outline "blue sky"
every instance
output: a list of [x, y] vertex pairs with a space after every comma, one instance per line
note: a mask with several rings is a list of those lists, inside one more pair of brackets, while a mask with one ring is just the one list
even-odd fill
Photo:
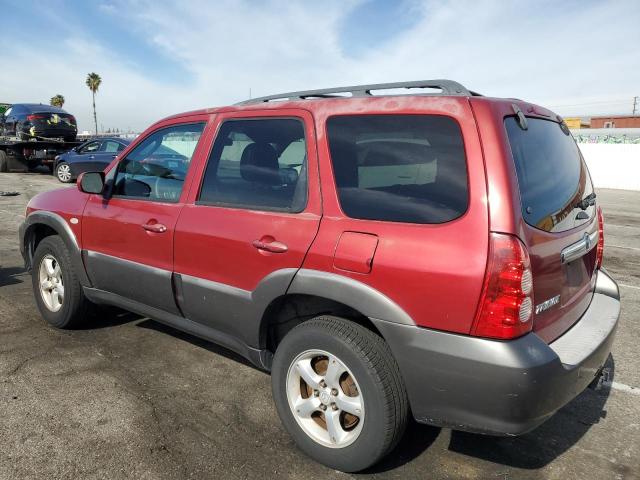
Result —
[[159, 118], [180, 111], [235, 102], [248, 97], [284, 91], [350, 84], [451, 77], [473, 89], [489, 95], [523, 98], [550, 106], [563, 115], [630, 111], [633, 95], [640, 95], [640, 2], [630, 0], [613, 2], [567, 1], [505, 2], [494, 0], [440, 2], [429, 0], [357, 0], [314, 2], [276, 0], [270, 1], [139, 0], [63, 1], [0, 0], [3, 28], [0, 56], [3, 65], [11, 65], [11, 75], [0, 75], [0, 102], [46, 101], [59, 92], [67, 98], [66, 108], [78, 117], [81, 130], [90, 128], [91, 96], [84, 83], [87, 72], [96, 71], [104, 80], [97, 97], [98, 119], [105, 129], [114, 127], [141, 130]]

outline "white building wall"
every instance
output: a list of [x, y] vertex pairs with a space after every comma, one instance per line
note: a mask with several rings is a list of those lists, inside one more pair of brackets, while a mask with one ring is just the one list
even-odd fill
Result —
[[595, 187], [600, 188], [606, 188], [632, 190], [640, 190], [640, 144], [601, 144], [579, 143], [578, 145], [586, 161]]

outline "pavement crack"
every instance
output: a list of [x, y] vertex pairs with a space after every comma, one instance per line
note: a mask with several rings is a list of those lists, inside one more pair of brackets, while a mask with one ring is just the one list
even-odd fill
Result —
[[57, 345], [56, 344], [41, 352], [37, 354], [29, 357], [21, 361], [13, 368], [6, 373], [7, 378], [12, 376], [19, 372], [20, 370], [30, 362], [38, 358], [45, 356], [53, 351]]

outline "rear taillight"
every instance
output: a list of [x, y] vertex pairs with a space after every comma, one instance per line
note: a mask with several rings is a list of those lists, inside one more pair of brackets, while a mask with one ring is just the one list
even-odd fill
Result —
[[603, 215], [601, 207], [597, 207], [598, 231], [598, 241], [597, 246], [596, 265], [596, 269], [599, 269], [602, 265], [604, 249], [604, 224]]
[[74, 125], [76, 125], [76, 120], [74, 116], [70, 115], [69, 118], [70, 123]]
[[45, 115], [31, 114], [32, 115], [27, 115], [27, 120], [31, 121], [44, 119], [47, 118]]
[[532, 299], [533, 283], [529, 256], [524, 246], [516, 236], [497, 233], [490, 233], [489, 259], [479, 306], [471, 333], [476, 336], [504, 339], [511, 339], [522, 335], [532, 330], [533, 297]]

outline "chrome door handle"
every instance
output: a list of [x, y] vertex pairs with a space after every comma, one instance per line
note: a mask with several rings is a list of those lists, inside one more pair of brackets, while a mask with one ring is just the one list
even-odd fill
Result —
[[256, 249], [273, 253], [284, 253], [288, 251], [288, 246], [278, 241], [267, 242], [260, 240], [255, 240], [251, 243]]
[[141, 227], [147, 231], [155, 233], [164, 233], [168, 230], [167, 229], [165, 225], [159, 223], [155, 223], [151, 224], [147, 223], [142, 225], [143, 226]]

